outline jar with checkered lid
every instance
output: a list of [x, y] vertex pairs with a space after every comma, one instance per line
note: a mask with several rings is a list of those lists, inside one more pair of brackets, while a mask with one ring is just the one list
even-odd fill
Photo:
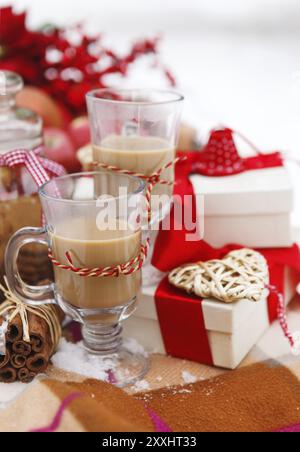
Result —
[[[26, 168], [22, 165], [11, 168], [0, 164], [0, 277], [4, 275], [4, 254], [7, 243], [13, 233], [23, 227], [30, 226], [40, 226], [41, 220], [41, 208], [37, 194], [37, 187]], [[0, 71], [0, 157], [17, 149], [28, 151], [36, 148], [42, 144], [43, 122], [39, 115], [28, 109], [17, 107], [17, 95], [23, 88], [23, 80], [18, 74], [8, 71]], [[44, 248], [33, 247], [29, 244], [20, 254], [19, 260], [21, 276], [28, 282], [33, 284], [49, 275], [50, 271]]]

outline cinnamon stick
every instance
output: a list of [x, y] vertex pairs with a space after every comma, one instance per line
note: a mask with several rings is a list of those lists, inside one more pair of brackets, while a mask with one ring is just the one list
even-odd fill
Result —
[[4, 368], [9, 362], [10, 360], [10, 353], [8, 349], [6, 349], [6, 355], [0, 355], [0, 369]]
[[49, 356], [48, 356], [44, 353], [40, 353], [33, 356], [27, 359], [26, 364], [27, 368], [33, 372], [40, 373], [45, 372], [49, 364], [50, 358]]
[[[46, 342], [49, 342], [50, 338], [49, 332], [49, 328], [46, 322], [42, 318], [32, 313], [28, 313], [28, 319], [30, 335], [32, 350], [37, 353], [40, 353], [46, 345]], [[62, 310], [58, 306], [53, 306], [57, 316], [61, 324], [65, 316]]]
[[38, 373], [44, 372], [47, 368], [49, 364], [51, 358], [52, 346], [51, 340], [46, 340], [43, 349], [40, 353], [31, 354], [27, 359], [26, 362], [26, 366], [29, 370], [33, 372]]
[[0, 382], [7, 383], [12, 383], [16, 381], [17, 379], [17, 370], [12, 367], [8, 365], [7, 366], [1, 369], [0, 370]]
[[6, 334], [6, 341], [12, 343], [21, 339], [23, 334], [23, 330], [21, 318], [18, 314], [10, 323]]
[[20, 369], [26, 365], [26, 357], [23, 355], [14, 354], [11, 358], [10, 362], [12, 366], [16, 369]]
[[34, 314], [30, 313], [29, 312], [28, 319], [30, 335], [30, 341], [32, 348], [33, 352], [40, 353], [43, 349], [47, 341], [51, 340], [49, 333], [49, 329], [45, 321], [41, 318]]
[[[40, 373], [44, 372], [47, 368], [49, 364], [51, 357], [53, 353], [53, 345], [50, 334], [48, 326], [44, 320], [34, 314], [30, 313], [28, 317], [32, 350], [31, 355], [27, 358], [26, 362], [26, 366], [31, 372]], [[59, 319], [62, 321], [64, 317], [64, 314], [60, 308], [55, 307], [56, 313]]]
[[24, 367], [18, 371], [18, 379], [23, 383], [30, 383], [35, 377], [36, 376], [35, 373], [31, 372], [25, 367]]
[[22, 355], [26, 357], [29, 356], [32, 350], [31, 344], [28, 343], [22, 340], [17, 340], [19, 341], [15, 341], [12, 345], [12, 349], [15, 354]]

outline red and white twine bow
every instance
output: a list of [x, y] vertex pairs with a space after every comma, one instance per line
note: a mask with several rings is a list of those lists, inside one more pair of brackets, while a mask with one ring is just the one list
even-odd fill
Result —
[[49, 257], [53, 264], [55, 266], [61, 269], [71, 271], [79, 276], [84, 277], [93, 277], [97, 278], [102, 277], [118, 277], [121, 275], [129, 276], [141, 269], [148, 255], [150, 241], [151, 240], [147, 239], [146, 244], [141, 244], [141, 250], [138, 256], [125, 263], [114, 266], [91, 268], [85, 268], [77, 267], [73, 264], [73, 260], [70, 252], [66, 252], [66, 256], [68, 263], [67, 265], [62, 264], [57, 260], [53, 256], [51, 249], [49, 249]]
[[49, 176], [61, 176], [65, 174], [65, 170], [62, 166], [57, 163], [47, 159], [39, 156], [43, 149], [41, 146], [32, 150], [20, 149], [10, 151], [4, 154], [0, 155], [0, 167], [14, 168], [18, 166], [24, 166], [32, 177], [37, 186], [40, 187], [50, 180], [52, 178]]
[[267, 285], [266, 288], [272, 293], [276, 295], [278, 302], [277, 308], [278, 318], [279, 323], [283, 332], [285, 336], [289, 342], [292, 349], [295, 349], [296, 345], [295, 341], [294, 336], [289, 329], [288, 325], [286, 309], [284, 297], [282, 293], [278, 290], [276, 286], [271, 285]]
[[161, 178], [162, 173], [168, 169], [174, 166], [178, 163], [186, 160], [186, 157], [179, 157], [168, 163], [152, 174], [148, 176], [144, 174], [135, 172], [110, 165], [104, 163], [94, 162], [92, 164], [93, 167], [96, 167], [120, 174], [136, 177], [143, 180], [147, 182], [146, 199], [147, 205], [148, 221], [150, 225], [152, 215], [151, 204], [151, 197], [153, 189], [156, 185], [164, 185], [171, 186], [175, 184], [171, 181], [169, 181]]
[[[150, 244], [150, 239], [148, 238], [145, 243], [141, 245], [140, 253], [134, 258], [123, 264], [105, 267], [89, 268], [77, 267], [73, 264], [73, 260], [70, 252], [66, 253], [67, 264], [63, 264], [55, 258], [51, 249], [49, 249], [48, 255], [54, 266], [63, 270], [71, 271], [81, 277], [92, 277], [96, 278], [105, 277], [118, 277], [122, 275], [128, 276], [140, 270], [145, 262], [148, 255]], [[186, 160], [184, 158], [176, 158], [175, 160], [165, 165], [156, 172], [149, 176], [127, 170], [121, 169], [117, 167], [96, 162], [92, 165], [103, 169], [125, 175], [134, 176], [147, 181], [147, 188], [146, 195], [148, 219], [150, 224], [151, 218], [151, 197], [154, 186], [158, 184], [165, 185], [173, 185], [173, 182], [162, 179], [161, 178], [162, 173], [180, 161]]]

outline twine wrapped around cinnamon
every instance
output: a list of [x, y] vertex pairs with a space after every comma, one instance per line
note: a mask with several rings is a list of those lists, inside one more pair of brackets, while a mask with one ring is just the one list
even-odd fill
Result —
[[7, 324], [6, 334], [3, 330], [1, 335], [5, 335], [5, 342], [6, 346], [5, 355], [0, 355], [0, 381], [8, 383], [18, 380], [25, 382], [29, 382], [39, 373], [45, 371], [53, 354], [57, 348], [61, 335], [61, 313], [58, 307], [54, 305], [48, 305], [32, 306], [26, 305], [13, 294], [10, 289], [0, 285], [0, 288], [6, 299], [4, 303], [0, 305], [0, 316]]
[[217, 259], [204, 262], [198, 262], [194, 264], [187, 264], [173, 270], [169, 275], [169, 282], [176, 287], [184, 290], [189, 293], [193, 293], [202, 298], [212, 298], [228, 304], [241, 300], [246, 300], [254, 302], [258, 302], [264, 298], [271, 292], [277, 296], [278, 302], [278, 320], [285, 336], [289, 341], [292, 348], [297, 352], [294, 336], [289, 330], [287, 320], [284, 299], [283, 295], [273, 286], [269, 284], [269, 271], [267, 262], [263, 255], [251, 249], [241, 249], [230, 252], [222, 259]]

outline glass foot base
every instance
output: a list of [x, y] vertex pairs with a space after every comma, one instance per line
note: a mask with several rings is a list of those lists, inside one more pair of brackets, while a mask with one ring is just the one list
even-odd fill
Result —
[[[133, 385], [144, 378], [149, 369], [149, 362], [148, 357], [140, 353], [132, 353], [125, 348], [121, 347], [119, 351], [113, 354], [106, 355], [91, 353], [91, 351], [86, 349], [87, 356], [86, 360], [89, 364], [93, 365], [94, 369], [99, 369], [99, 374], [98, 378], [116, 386], [121, 388]], [[97, 379], [97, 371], [95, 376]]]
[[149, 362], [148, 357], [138, 353], [132, 353], [124, 348], [120, 348], [122, 349], [118, 352], [119, 353], [109, 357], [113, 362], [113, 366], [111, 370], [108, 371], [108, 381], [118, 387], [122, 388], [128, 386], [133, 385], [144, 378], [147, 373], [149, 369]]
[[122, 327], [120, 323], [112, 325], [102, 324], [93, 324], [86, 323], [82, 328], [83, 344], [87, 353], [86, 360], [91, 363], [96, 371], [99, 369], [99, 379], [104, 380], [119, 387], [123, 387], [132, 385], [143, 378], [148, 371], [149, 367], [147, 354], [134, 347], [126, 346], [126, 341], [123, 346], [122, 335]]

